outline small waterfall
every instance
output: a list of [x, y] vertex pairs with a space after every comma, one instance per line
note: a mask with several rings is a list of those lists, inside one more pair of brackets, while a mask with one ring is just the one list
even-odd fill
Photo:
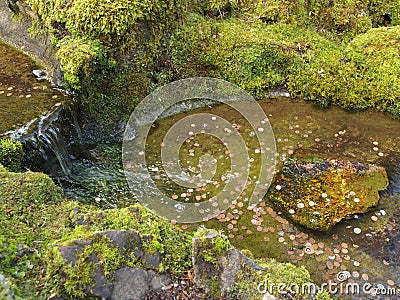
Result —
[[45, 164], [50, 165], [54, 163], [54, 157], [56, 158], [64, 174], [68, 177], [71, 173], [71, 162], [63, 136], [62, 136], [60, 127], [58, 122], [59, 115], [62, 110], [62, 106], [54, 106], [51, 111], [27, 123], [20, 128], [14, 131], [11, 131], [4, 133], [11, 138], [20, 141], [25, 144], [28, 144], [31, 149], [40, 153], [42, 162], [39, 163], [41, 168], [45, 168]]
[[71, 162], [66, 146], [65, 142], [61, 134], [59, 127], [49, 125], [44, 131], [40, 126], [39, 128], [38, 137], [40, 141], [43, 146], [48, 148], [56, 157], [65, 175], [68, 176], [71, 174]]
[[71, 111], [72, 120], [72, 124], [77, 134], [77, 137], [80, 142], [82, 142], [83, 136], [82, 137], [82, 132], [78, 121], [77, 112], [75, 108], [74, 107]]

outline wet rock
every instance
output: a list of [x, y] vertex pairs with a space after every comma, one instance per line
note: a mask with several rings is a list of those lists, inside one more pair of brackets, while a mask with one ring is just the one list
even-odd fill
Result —
[[40, 80], [43, 79], [45, 79], [46, 75], [45, 71], [41, 70], [33, 70], [32, 73], [35, 77], [36, 78]]
[[384, 190], [388, 184], [388, 179], [384, 168], [373, 165], [347, 161], [329, 160], [321, 160], [313, 162], [305, 161], [300, 162], [296, 161], [286, 162], [276, 181], [270, 190], [269, 197], [275, 203], [294, 221], [306, 227], [321, 231], [327, 231], [348, 215], [367, 212], [369, 208], [376, 205], [379, 200], [378, 191]]
[[15, 299], [15, 296], [13, 292], [10, 288], [8, 283], [4, 275], [0, 274], [0, 299], [9, 300]]

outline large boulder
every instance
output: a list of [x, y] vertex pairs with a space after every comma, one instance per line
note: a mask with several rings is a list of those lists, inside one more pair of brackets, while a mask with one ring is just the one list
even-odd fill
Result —
[[64, 274], [59, 278], [66, 286], [67, 292], [76, 297], [93, 296], [103, 299], [136, 300], [143, 299], [146, 293], [154, 289], [160, 289], [163, 285], [167, 285], [172, 281], [169, 276], [152, 271], [158, 269], [160, 262], [160, 256], [157, 254], [148, 254], [144, 248], [142, 238], [139, 234], [132, 230], [107, 230], [109, 231], [100, 232], [83, 240], [77, 240], [71, 241], [67, 246], [58, 246], [54, 248], [52, 254], [59, 253], [59, 258], [62, 263], [52, 267], [59, 267], [59, 274]]
[[378, 191], [386, 189], [388, 182], [387, 174], [384, 168], [372, 165], [354, 162], [337, 160], [321, 160], [317, 162], [297, 161], [286, 162], [277, 178], [274, 185], [270, 188], [269, 198], [293, 220], [306, 227], [321, 231], [327, 231], [347, 216], [366, 212], [378, 203], [379, 197]]

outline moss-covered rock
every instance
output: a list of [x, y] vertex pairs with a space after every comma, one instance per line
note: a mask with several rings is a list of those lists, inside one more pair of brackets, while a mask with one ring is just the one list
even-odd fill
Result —
[[226, 0], [207, 0], [205, 1], [200, 1], [200, 8], [207, 15], [220, 18], [234, 17], [238, 17], [250, 19], [259, 19], [267, 23], [280, 22], [301, 24], [313, 27], [322, 32], [330, 32], [335, 34], [339, 39], [348, 38], [364, 32], [374, 26], [379, 26], [391, 24], [398, 25], [399, 3], [395, 0], [384, 1], [354, 0], [338, 0], [329, 2], [322, 0], [309, 1], [265, 0], [244, 0], [240, 1]]
[[72, 297], [87, 297], [91, 295], [103, 295], [102, 293], [111, 293], [114, 275], [117, 270], [126, 267], [143, 268], [177, 276], [191, 267], [190, 244], [191, 236], [148, 211], [139, 204], [131, 207], [115, 210], [89, 210], [82, 208], [81, 212], [75, 214], [73, 220], [74, 228], [55, 243], [59, 246], [50, 248], [48, 254], [48, 261], [47, 284], [56, 295]]
[[371, 165], [337, 160], [317, 162], [301, 162], [293, 161], [285, 163], [274, 185], [271, 189], [270, 199], [286, 212], [289, 217], [300, 224], [309, 228], [322, 231], [327, 231], [348, 215], [367, 212], [369, 208], [377, 204], [379, 200], [378, 191], [385, 189], [389, 182], [384, 168]]
[[247, 91], [260, 98], [265, 96], [266, 91], [274, 87], [285, 85], [287, 76], [296, 69], [301, 69], [303, 62], [313, 57], [318, 56], [331, 49], [335, 51], [338, 46], [309, 29], [295, 25], [281, 24], [266, 25], [258, 20], [251, 21], [236, 19], [218, 21], [192, 14], [186, 25], [177, 30], [170, 42], [170, 47], [173, 68], [177, 71], [179, 76], [185, 77], [197, 74], [221, 78], [236, 84]]
[[0, 138], [0, 163], [10, 171], [15, 172], [21, 171], [22, 167], [22, 164], [24, 160], [24, 153], [23, 148], [21, 143], [8, 138]]
[[296, 71], [289, 75], [288, 86], [293, 94], [299, 94], [326, 105], [330, 103], [336, 104], [349, 109], [358, 109], [375, 108], [389, 111], [395, 116], [399, 116], [400, 112], [399, 106], [400, 90], [400, 49], [399, 45], [400, 35], [400, 26], [393, 27], [372, 29], [366, 33], [358, 36], [348, 44], [343, 51], [328, 50], [324, 56], [316, 57]]
[[[284, 292], [289, 292], [291, 297], [290, 299], [302, 299], [309, 296], [313, 299], [329, 299], [328, 293], [321, 291], [317, 296], [310, 291], [303, 294], [294, 292], [290, 293], [289, 290], [291, 286], [295, 285], [301, 288], [303, 284], [312, 285], [312, 281], [308, 272], [304, 267], [297, 267], [291, 264], [278, 263], [274, 260], [266, 260], [268, 259], [254, 261], [247, 257], [242, 253], [230, 245], [228, 238], [214, 231], [205, 229], [200, 229], [196, 233], [193, 239], [193, 256], [194, 278], [196, 285], [204, 289], [209, 296], [218, 297], [226, 297], [229, 299], [264, 299], [265, 294], [270, 294], [271, 299], [279, 299], [271, 296], [280, 296]], [[278, 291], [278, 285], [282, 287]]]
[[0, 267], [3, 274], [9, 279], [17, 297], [25, 299], [40, 299], [38, 285], [43, 272], [44, 263], [43, 258], [46, 248], [51, 241], [60, 237], [64, 231], [68, 230], [69, 222], [69, 214], [79, 204], [64, 200], [61, 190], [47, 175], [32, 172], [20, 173], [5, 172], [3, 168], [0, 172]]

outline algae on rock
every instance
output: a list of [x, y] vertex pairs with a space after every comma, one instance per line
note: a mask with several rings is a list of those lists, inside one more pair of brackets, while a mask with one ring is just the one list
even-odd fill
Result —
[[385, 169], [377, 166], [347, 161], [333, 160], [320, 162], [312, 162], [290, 161], [285, 163], [269, 194], [270, 199], [286, 212], [288, 216], [296, 222], [306, 227], [322, 231], [327, 231], [348, 215], [367, 212], [369, 208], [376, 205], [379, 200], [378, 191], [384, 190], [388, 184], [388, 180]]

